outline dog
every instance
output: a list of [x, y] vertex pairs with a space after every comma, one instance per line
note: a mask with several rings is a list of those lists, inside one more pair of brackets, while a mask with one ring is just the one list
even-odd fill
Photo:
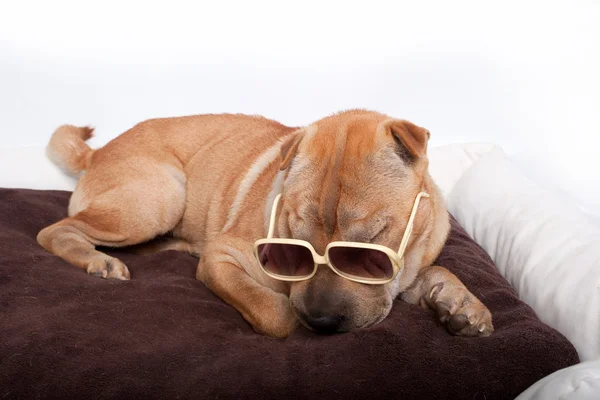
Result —
[[[120, 247], [137, 245], [140, 252], [171, 250], [186, 251], [200, 258], [195, 277], [239, 312], [257, 333], [280, 338], [288, 337], [300, 324], [321, 333], [342, 332], [374, 325], [387, 317], [396, 296], [408, 303], [435, 310], [439, 319], [453, 335], [488, 336], [493, 332], [492, 317], [486, 306], [443, 266], [433, 265], [449, 234], [449, 217], [439, 190], [428, 173], [427, 146], [430, 132], [408, 121], [367, 110], [347, 110], [322, 119], [305, 127], [289, 127], [263, 117], [234, 114], [186, 116], [143, 121], [95, 151], [84, 142], [92, 136], [92, 128], [63, 125], [53, 133], [47, 148], [48, 157], [67, 172], [80, 177], [69, 203], [68, 217], [40, 231], [36, 239], [43, 248], [95, 276], [108, 279], [130, 279], [130, 272], [123, 262], [97, 250], [96, 246]], [[267, 245], [255, 245], [268, 235]], [[280, 239], [289, 244], [268, 243]], [[404, 250], [396, 254], [396, 248], [404, 246]], [[286, 264], [295, 265], [291, 273]]]

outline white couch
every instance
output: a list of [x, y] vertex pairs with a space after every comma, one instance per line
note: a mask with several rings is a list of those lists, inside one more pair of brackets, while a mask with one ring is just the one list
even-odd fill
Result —
[[[517, 291], [521, 299], [530, 305], [544, 322], [558, 330], [573, 343], [579, 354], [582, 363], [555, 373], [541, 380], [519, 396], [519, 400], [532, 399], [600, 399], [600, 227], [578, 207], [526, 177], [499, 147], [489, 144], [457, 144], [430, 148], [430, 172], [445, 196], [448, 209], [468, 232], [491, 256], [501, 273]], [[14, 187], [40, 189], [72, 190], [77, 183], [48, 161], [41, 147], [14, 149], [0, 149], [0, 187]]]
[[500, 147], [489, 145], [452, 145], [430, 149], [430, 171], [444, 193], [449, 210], [467, 231], [492, 257], [500, 272], [516, 290], [520, 298], [533, 308], [541, 320], [558, 330], [574, 344], [582, 363], [555, 373], [539, 381], [519, 396], [519, 400], [534, 399], [600, 399], [600, 228], [595, 222], [594, 214], [585, 214], [577, 204], [565, 200], [570, 197], [546, 189], [526, 176], [527, 171], [519, 170]]

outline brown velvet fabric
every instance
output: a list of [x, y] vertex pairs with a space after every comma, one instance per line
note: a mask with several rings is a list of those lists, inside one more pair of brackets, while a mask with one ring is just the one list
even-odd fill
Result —
[[41, 249], [34, 240], [39, 230], [65, 216], [69, 192], [0, 189], [0, 399], [75, 398], [134, 398], [155, 399], [178, 398], [209, 398], [280, 399], [303, 398], [510, 399], [550, 372], [579, 362], [573, 346], [561, 335], [538, 320], [531, 308], [518, 300], [508, 283], [501, 277], [484, 251], [453, 221], [451, 236], [437, 263], [450, 269], [492, 310], [496, 332], [489, 338], [453, 337], [437, 322], [432, 312], [397, 300], [389, 317], [380, 324], [369, 329], [330, 336], [320, 336], [301, 328], [285, 341], [258, 336], [234, 309], [224, 303], [194, 278], [197, 260], [183, 253], [168, 252], [147, 256], [128, 254], [126, 250], [112, 251], [130, 267], [131, 281], [109, 281], [93, 277]]

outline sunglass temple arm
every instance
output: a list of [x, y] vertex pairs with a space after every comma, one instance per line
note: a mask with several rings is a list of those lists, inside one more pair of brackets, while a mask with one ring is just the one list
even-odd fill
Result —
[[410, 237], [412, 232], [414, 220], [416, 216], [416, 213], [421, 197], [425, 197], [427, 198], [431, 196], [424, 192], [420, 192], [415, 200], [408, 223], [403, 236], [398, 253], [400, 257], [403, 257], [405, 251]]
[[269, 225], [267, 237], [269, 239], [273, 237], [276, 214], [276, 213], [279, 201], [281, 197], [281, 194], [278, 194], [275, 198], [273, 204], [271, 212]]

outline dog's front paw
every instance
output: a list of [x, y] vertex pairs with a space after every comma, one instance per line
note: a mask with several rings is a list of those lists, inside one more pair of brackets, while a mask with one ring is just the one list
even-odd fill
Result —
[[272, 302], [270, 305], [270, 309], [265, 312], [260, 314], [260, 318], [257, 318], [253, 321], [249, 321], [256, 332], [275, 338], [285, 338], [295, 331], [299, 325], [299, 322], [292, 310], [289, 303], [289, 298], [282, 294], [276, 294], [272, 296]]
[[130, 272], [123, 262], [115, 258], [98, 257], [94, 259], [87, 265], [87, 274], [109, 279], [126, 280], [130, 280]]
[[485, 305], [464, 287], [449, 287], [445, 288], [438, 284], [431, 290], [429, 300], [436, 310], [440, 320], [447, 328], [449, 332], [455, 335], [466, 336], [489, 336], [493, 332], [492, 315]]

